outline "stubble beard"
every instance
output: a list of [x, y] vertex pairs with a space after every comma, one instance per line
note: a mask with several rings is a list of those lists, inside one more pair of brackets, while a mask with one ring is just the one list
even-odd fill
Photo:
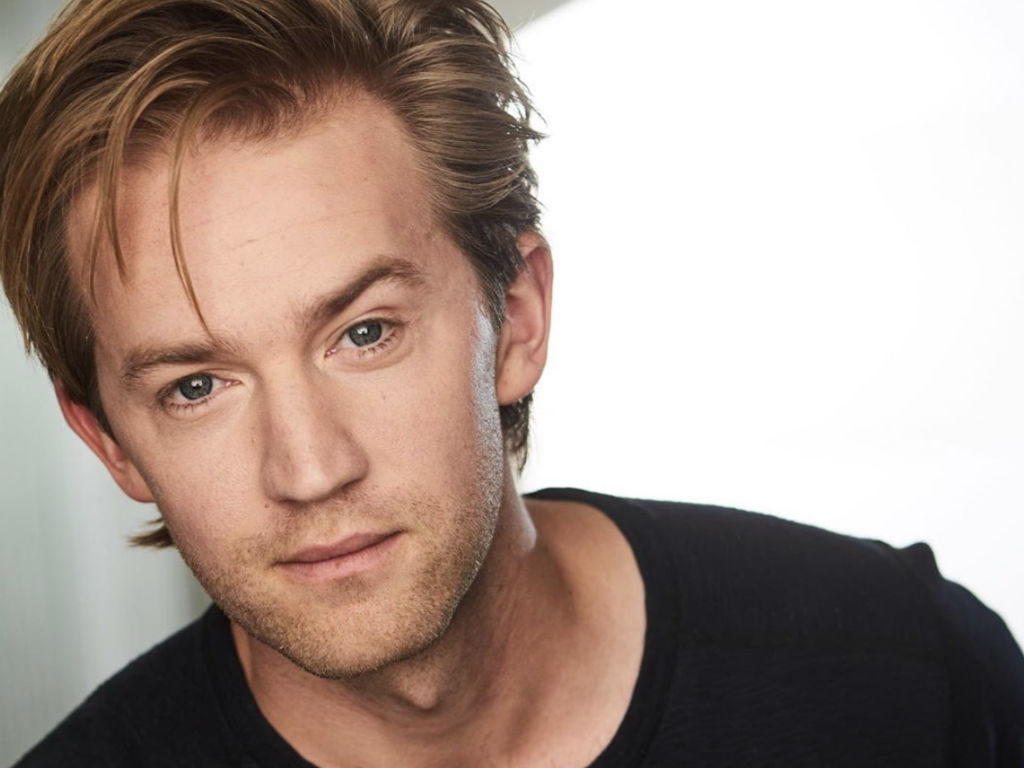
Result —
[[[212, 563], [179, 543], [180, 554], [215, 603], [252, 638], [274, 650], [306, 672], [323, 679], [342, 680], [373, 673], [416, 656], [433, 647], [446, 633], [464, 597], [479, 576], [491, 547], [502, 501], [504, 457], [499, 446], [496, 457], [492, 446], [480, 454], [468, 491], [460, 498], [434, 500], [393, 498], [376, 502], [356, 497], [335, 502], [333, 514], [383, 522], [410, 521], [411, 532], [400, 535], [415, 549], [400, 560], [400, 570], [373, 584], [356, 577], [310, 589], [282, 582], [281, 574], [267, 573], [268, 552], [278, 551], [269, 544], [270, 536], [258, 536], [240, 543], [228, 557]], [[430, 538], [423, 535], [434, 521], [447, 521], [447, 535]], [[373, 510], [364, 517], [358, 517], [363, 510]]]

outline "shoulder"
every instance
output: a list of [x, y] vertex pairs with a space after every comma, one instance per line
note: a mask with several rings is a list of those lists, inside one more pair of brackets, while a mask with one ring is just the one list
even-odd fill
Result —
[[[713, 587], [731, 598], [728, 614], [745, 607], [765, 618], [767, 613], [783, 614], [792, 632], [812, 629], [830, 628], [847, 637], [872, 634], [905, 641], [919, 650], [928, 648], [944, 656], [952, 643], [961, 647], [993, 638], [1014, 642], [1003, 622], [966, 589], [942, 577], [930, 546], [920, 542], [900, 549], [877, 540], [854, 537], [760, 513], [708, 505], [602, 497], [611, 515], [628, 515], [656, 531], [658, 540], [665, 542], [676, 572], [694, 583]], [[687, 589], [690, 598], [707, 590]], [[723, 615], [718, 623], [728, 624]]]
[[[640, 560], [647, 587], [658, 589], [662, 606], [675, 611], [674, 634], [676, 645], [693, 657], [714, 658], [716, 671], [729, 670], [724, 658], [743, 667], [741, 686], [781, 668], [786, 674], [773, 690], [799, 684], [801, 680], [842, 683], [846, 698], [871, 702], [881, 712], [891, 701], [912, 700], [918, 721], [928, 705], [936, 709], [935, 722], [944, 722], [957, 765], [1024, 765], [1024, 657], [1002, 620], [964, 588], [943, 578], [928, 545], [918, 544], [899, 549], [878, 541], [852, 537], [758, 513], [715, 506], [619, 498], [569, 490], [558, 492], [601, 509], [622, 529]], [[808, 699], [809, 690], [800, 689], [801, 700]]]
[[803, 635], [847, 637], [864, 633], [925, 642], [936, 636], [931, 594], [941, 581], [925, 544], [901, 551], [880, 542], [856, 538], [763, 514], [712, 505], [621, 498], [568, 489], [542, 492], [564, 498], [563, 493], [600, 509], [618, 525], [633, 547], [648, 582], [671, 580], [691, 631], [742, 642], [744, 635], [797, 639]]
[[203, 646], [204, 618], [200, 618], [133, 661], [99, 687], [17, 763], [14, 768], [40, 768], [52, 766], [195, 766], [223, 764], [197, 756], [211, 754], [211, 746], [206, 743], [209, 730], [216, 727], [218, 716], [215, 694], [205, 670]]
[[573, 489], [551, 489], [537, 492], [541, 498], [571, 499], [600, 509], [622, 530], [638, 559], [648, 589], [657, 588], [665, 599], [672, 599], [679, 607], [681, 641], [688, 644], [726, 643], [733, 647], [764, 645], [873, 649], [972, 671], [968, 674], [1008, 677], [1019, 686], [1014, 699], [1024, 698], [1024, 659], [1002, 620], [964, 588], [941, 577], [930, 547], [921, 543], [899, 549], [879, 541], [849, 536], [768, 515], [720, 506], [622, 498]]

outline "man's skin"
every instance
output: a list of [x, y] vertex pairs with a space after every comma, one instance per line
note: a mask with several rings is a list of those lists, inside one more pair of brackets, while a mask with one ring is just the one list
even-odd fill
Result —
[[[522, 500], [502, 441], [497, 408], [532, 392], [546, 360], [552, 273], [547, 243], [535, 232], [518, 238], [527, 268], [508, 289], [506, 321], [494, 332], [472, 266], [440, 227], [429, 205], [429, 183], [399, 124], [385, 107], [350, 91], [305, 127], [256, 144], [226, 137], [202, 141], [185, 161], [180, 198], [183, 248], [207, 332], [180, 285], [170, 245], [167, 156], [158, 152], [126, 170], [119, 187], [118, 227], [128, 269], [121, 278], [106, 247], [95, 266], [93, 312], [100, 393], [114, 436], [104, 433], [93, 414], [56, 386], [65, 417], [130, 497], [156, 502], [184, 558], [228, 617], [247, 681], [264, 716], [304, 757], [319, 766], [585, 766], [609, 743], [627, 709], [642, 657], [645, 622], [643, 585], [629, 546], [610, 520], [586, 505]], [[80, 286], [89, 286], [87, 254], [96, 191], [89, 186], [75, 199], [68, 230], [71, 259]], [[364, 549], [338, 558], [316, 548], [339, 543]]]

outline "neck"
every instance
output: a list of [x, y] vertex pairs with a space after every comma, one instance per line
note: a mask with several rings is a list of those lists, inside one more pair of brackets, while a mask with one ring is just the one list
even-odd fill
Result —
[[320, 766], [451, 765], [498, 762], [496, 753], [511, 754], [542, 708], [537, 706], [547, 686], [557, 685], [559, 652], [576, 614], [573, 599], [557, 560], [538, 533], [509, 476], [493, 541], [479, 576], [463, 599], [443, 637], [425, 651], [373, 673], [343, 680], [323, 680], [303, 671], [234, 624], [232, 630], [248, 683], [260, 708], [274, 727], [306, 758]]

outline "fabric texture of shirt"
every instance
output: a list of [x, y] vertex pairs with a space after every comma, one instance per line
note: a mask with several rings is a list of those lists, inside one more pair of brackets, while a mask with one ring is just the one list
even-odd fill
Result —
[[[644, 582], [647, 627], [641, 668], [629, 708], [614, 738], [590, 768], [733, 767], [1024, 768], [1024, 658], [1002, 621], [965, 590], [939, 576], [930, 550], [922, 543], [902, 550], [759, 514], [711, 506], [620, 499], [572, 489], [552, 489], [533, 494], [540, 498], [580, 501], [599, 508], [614, 521], [632, 547]], [[214, 606], [196, 621], [127, 666], [98, 689], [15, 767], [164, 767], [311, 768], [260, 714], [246, 683], [225, 616]]]

